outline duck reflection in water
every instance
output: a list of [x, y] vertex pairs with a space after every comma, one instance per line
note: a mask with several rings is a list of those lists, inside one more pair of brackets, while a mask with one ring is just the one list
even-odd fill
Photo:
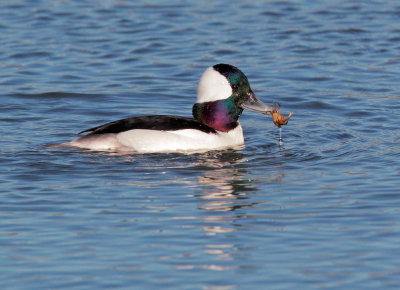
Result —
[[[252, 195], [256, 195], [260, 190], [257, 186], [257, 179], [252, 179], [252, 174], [246, 166], [247, 156], [240, 151], [231, 150], [227, 152], [211, 153], [198, 155], [197, 165], [202, 167], [202, 175], [198, 176], [196, 180], [196, 187], [200, 192], [194, 196], [205, 202], [200, 203], [198, 208], [208, 214], [200, 217], [204, 222], [202, 229], [207, 232], [207, 235], [215, 235], [219, 233], [223, 233], [232, 232], [237, 230], [237, 226], [234, 225], [234, 221], [254, 217], [251, 208], [259, 204], [268, 203], [269, 201], [263, 198], [251, 198]], [[271, 176], [267, 178], [270, 182], [279, 182], [285, 177], [281, 171], [278, 175]], [[189, 218], [200, 218], [198, 217], [186, 217]], [[219, 214], [222, 212], [226, 212], [226, 214]], [[199, 168], [195, 166], [197, 172]]]
[[[196, 195], [200, 199], [209, 201], [201, 205], [200, 209], [215, 211], [233, 211], [237, 209], [251, 207], [259, 202], [249, 201], [249, 197], [253, 192], [255, 195], [258, 190], [255, 180], [252, 179], [245, 165], [246, 159], [246, 155], [238, 151], [231, 151], [213, 155], [207, 154], [202, 155], [198, 162], [202, 164], [207, 164], [207, 168], [204, 168], [202, 176], [197, 177], [197, 183], [198, 187], [203, 193]], [[272, 182], [277, 182], [281, 181], [283, 177], [283, 173], [277, 173], [279, 174], [267, 179]]]

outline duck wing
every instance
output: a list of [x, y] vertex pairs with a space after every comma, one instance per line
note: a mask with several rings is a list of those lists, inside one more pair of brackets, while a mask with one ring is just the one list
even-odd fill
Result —
[[89, 134], [121, 133], [122, 132], [135, 129], [160, 130], [163, 131], [173, 131], [187, 129], [193, 129], [202, 131], [206, 133], [217, 133], [214, 129], [192, 118], [183, 117], [179, 116], [167, 115], [154, 115], [148, 116], [133, 117], [122, 119], [116, 121], [110, 122], [100, 126], [95, 127], [79, 132], [79, 134], [90, 132]]

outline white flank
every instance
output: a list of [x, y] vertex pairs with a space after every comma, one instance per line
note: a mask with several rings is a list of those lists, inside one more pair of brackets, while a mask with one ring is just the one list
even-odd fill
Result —
[[101, 151], [112, 151], [125, 152], [130, 151], [139, 153], [172, 152], [188, 152], [205, 151], [233, 147], [244, 144], [244, 140], [242, 127], [239, 125], [235, 129], [228, 132], [206, 133], [198, 130], [188, 129], [173, 131], [164, 131], [137, 129], [127, 131], [116, 134], [110, 134], [88, 135], [80, 137], [70, 142], [61, 144], [53, 148], [62, 147], [75, 147]]
[[240, 125], [236, 128], [228, 132], [207, 133], [198, 130], [188, 129], [173, 131], [165, 131], [147, 130], [141, 129], [131, 130], [117, 134], [117, 139], [122, 146], [131, 148], [135, 151], [140, 153], [163, 152], [184, 152], [210, 150], [236, 146], [244, 144], [244, 140], [242, 127]]

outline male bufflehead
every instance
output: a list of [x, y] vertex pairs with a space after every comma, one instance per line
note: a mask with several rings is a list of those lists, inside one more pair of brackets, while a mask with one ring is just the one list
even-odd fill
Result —
[[164, 152], [183, 152], [204, 151], [234, 147], [244, 144], [243, 131], [238, 119], [244, 108], [264, 114], [272, 114], [273, 108], [265, 104], [258, 99], [251, 89], [247, 78], [241, 70], [229, 64], [218, 64], [206, 69], [199, 82], [197, 94], [197, 101], [192, 108], [193, 118], [167, 115], [157, 115], [127, 118], [119, 120], [85, 130], [79, 133], [89, 133], [70, 142], [65, 143], [61, 146], [75, 147], [96, 150], [119, 151], [129, 151], [141, 153]]

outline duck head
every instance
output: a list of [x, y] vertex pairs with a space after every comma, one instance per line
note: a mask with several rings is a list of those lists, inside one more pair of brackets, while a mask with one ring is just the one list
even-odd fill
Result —
[[192, 112], [195, 119], [216, 130], [226, 132], [235, 128], [238, 124], [238, 119], [244, 109], [246, 109], [264, 114], [272, 114], [273, 108], [260, 101], [255, 95], [251, 89], [247, 78], [243, 72], [236, 67], [228, 64], [217, 64], [205, 70], [200, 80], [197, 93], [197, 101], [193, 108]]

